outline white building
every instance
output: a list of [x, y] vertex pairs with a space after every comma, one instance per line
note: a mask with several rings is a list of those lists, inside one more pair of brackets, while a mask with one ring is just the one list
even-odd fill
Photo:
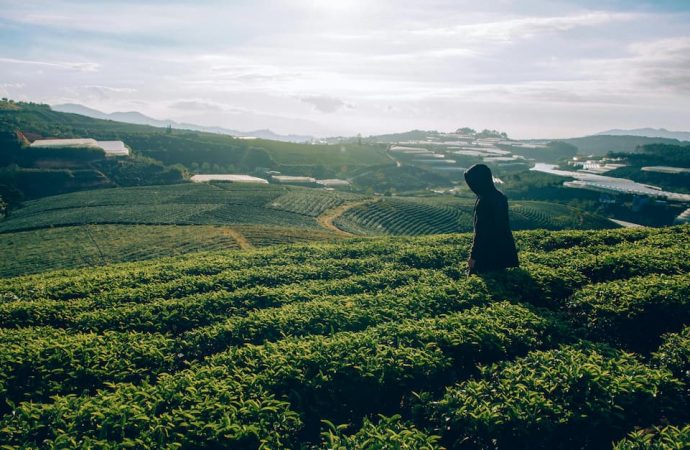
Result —
[[272, 179], [279, 183], [287, 183], [285, 184], [294, 183], [298, 183], [302, 184], [307, 183], [316, 183], [316, 179], [312, 177], [300, 176], [292, 176], [280, 175], [278, 176], [272, 176]]
[[321, 185], [329, 187], [344, 186], [349, 186], [350, 182], [346, 180], [340, 179], [323, 179], [321, 180], [316, 180], [316, 184], [317, 183]]
[[199, 174], [191, 177], [191, 181], [199, 183], [199, 182], [222, 181], [244, 183], [249, 183], [268, 184], [267, 180], [260, 178], [242, 174]]
[[78, 139], [51, 139], [35, 140], [29, 147], [38, 148], [63, 147], [78, 148], [99, 148], [103, 150], [106, 156], [129, 156], [129, 150], [122, 141], [96, 141], [95, 139], [87, 138], [82, 138]]

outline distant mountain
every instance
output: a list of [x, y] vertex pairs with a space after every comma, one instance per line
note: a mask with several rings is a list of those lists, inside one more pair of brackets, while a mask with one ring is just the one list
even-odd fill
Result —
[[681, 141], [690, 141], [690, 132], [684, 131], [672, 131], [662, 128], [654, 129], [656, 128], [639, 128], [637, 129], [632, 129], [628, 130], [620, 129], [613, 129], [597, 133], [596, 135], [630, 136], [657, 137], [661, 138], [674, 139]]
[[170, 126], [177, 129], [184, 129], [243, 137], [247, 137], [251, 136], [263, 139], [275, 140], [289, 142], [309, 142], [315, 139], [311, 136], [301, 135], [282, 135], [275, 133], [268, 129], [264, 129], [252, 131], [240, 131], [221, 127], [205, 126], [186, 123], [182, 123], [171, 120], [165, 120], [155, 119], [135, 111], [106, 113], [79, 104], [67, 103], [69, 104], [51, 105], [51, 109], [60, 112], [71, 113], [104, 120], [110, 120], [141, 125], [148, 125], [158, 127], [165, 127]]
[[557, 141], [565, 142], [578, 147], [578, 154], [585, 155], [602, 156], [610, 152], [623, 152], [628, 153], [635, 152], [639, 146], [658, 143], [660, 144], [678, 145], [682, 143], [677, 139], [658, 137], [635, 136], [629, 135], [602, 135], [604, 134], [566, 139], [558, 139]]

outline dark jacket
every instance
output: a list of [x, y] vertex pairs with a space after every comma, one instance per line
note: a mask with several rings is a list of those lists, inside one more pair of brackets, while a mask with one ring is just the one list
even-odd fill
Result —
[[481, 273], [498, 270], [502, 270], [508, 267], [517, 267], [519, 263], [516, 247], [509, 224], [508, 205], [506, 196], [495, 188], [492, 175], [488, 167], [482, 164], [477, 164], [468, 169], [465, 173], [465, 179], [468, 185], [477, 196], [474, 212], [474, 237], [470, 256], [476, 261], [472, 273]]

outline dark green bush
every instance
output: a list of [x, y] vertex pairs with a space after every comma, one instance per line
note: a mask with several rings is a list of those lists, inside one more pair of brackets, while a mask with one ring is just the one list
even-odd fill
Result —
[[678, 426], [657, 427], [632, 432], [624, 439], [614, 444], [613, 449], [616, 450], [685, 450], [690, 448], [690, 425]]
[[663, 336], [663, 343], [653, 355], [653, 362], [658, 366], [669, 370], [678, 378], [684, 381], [690, 391], [690, 326], [686, 326], [679, 333], [670, 333]]
[[449, 389], [441, 401], [431, 406], [439, 432], [443, 432], [444, 441], [458, 448], [537, 449], [599, 448], [618, 438], [635, 426], [649, 426], [663, 417], [682, 417], [686, 412], [683, 396], [683, 387], [669, 372], [647, 367], [633, 356], [607, 347], [597, 346], [578, 348], [568, 346], [555, 350], [534, 352], [513, 362], [500, 363], [483, 369], [480, 379], [467, 381]]
[[440, 437], [428, 434], [416, 428], [413, 424], [402, 421], [399, 415], [388, 417], [380, 415], [377, 424], [365, 418], [361, 428], [351, 435], [346, 435], [343, 427], [338, 427], [326, 421], [327, 430], [321, 433], [323, 441], [319, 448], [333, 450], [439, 450], [443, 448], [438, 444]]
[[568, 302], [568, 310], [575, 320], [586, 328], [591, 338], [608, 341], [616, 345], [621, 345], [633, 350], [644, 352], [650, 351], [658, 346], [661, 334], [679, 329], [685, 324], [690, 322], [690, 274], [669, 276], [665, 275], [651, 275], [625, 280], [586, 286], [574, 295]]

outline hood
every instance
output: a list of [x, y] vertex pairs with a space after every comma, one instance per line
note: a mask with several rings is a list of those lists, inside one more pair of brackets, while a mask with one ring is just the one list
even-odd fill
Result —
[[481, 196], [488, 194], [496, 190], [493, 182], [493, 178], [489, 167], [483, 164], [475, 164], [464, 172], [464, 178], [470, 188], [476, 195]]

